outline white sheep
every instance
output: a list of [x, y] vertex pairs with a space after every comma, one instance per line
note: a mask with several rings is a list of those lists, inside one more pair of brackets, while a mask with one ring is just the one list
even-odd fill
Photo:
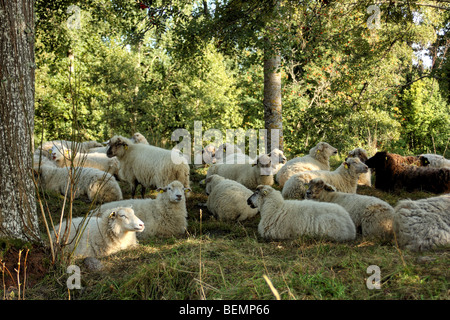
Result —
[[149, 145], [149, 144], [147, 140], [141, 133], [137, 132], [133, 134], [133, 135], [130, 139], [133, 143], [137, 144], [141, 143], [144, 144]]
[[130, 199], [103, 204], [100, 206], [100, 212], [110, 209], [117, 206], [124, 207], [132, 207], [137, 217], [143, 221], [146, 227], [144, 231], [138, 235], [138, 239], [145, 239], [152, 236], [161, 237], [166, 237], [183, 235], [186, 231], [187, 227], [187, 214], [185, 193], [191, 190], [186, 188], [180, 181], [173, 181], [165, 187], [158, 189], [159, 193], [155, 199], [148, 198], [146, 199]]
[[337, 204], [346, 209], [353, 221], [358, 232], [365, 237], [370, 236], [388, 239], [392, 237], [393, 233], [393, 223], [394, 209], [386, 202], [376, 197], [363, 195], [339, 192], [332, 186], [326, 183], [321, 178], [315, 178], [310, 181], [306, 193], [306, 199]]
[[120, 180], [127, 181], [131, 187], [131, 195], [134, 199], [137, 185], [141, 183], [142, 189], [142, 197], [144, 197], [146, 189], [152, 187], [157, 188], [164, 187], [174, 180], [178, 180], [188, 189], [190, 184], [189, 178], [190, 174], [190, 169], [185, 158], [181, 157], [178, 158], [179, 162], [174, 162], [172, 158], [172, 151], [141, 143], [137, 144], [132, 143], [129, 139], [119, 136], [115, 136], [109, 142], [109, 147], [107, 153], [108, 158], [117, 157], [120, 163], [119, 176]]
[[400, 200], [395, 207], [394, 223], [393, 227], [398, 244], [401, 248], [405, 248], [414, 251], [421, 251], [430, 250], [439, 246], [445, 246], [450, 244], [450, 194], [418, 200]]
[[263, 238], [274, 239], [295, 239], [303, 235], [315, 237], [324, 237], [336, 241], [346, 241], [355, 239], [356, 235], [355, 226], [348, 212], [339, 205], [330, 203], [324, 203], [308, 200], [284, 200], [280, 192], [269, 186], [258, 186], [256, 190], [248, 200], [250, 206], [259, 210], [261, 217], [258, 227], [258, 232]]
[[[107, 256], [122, 250], [136, 246], [137, 242], [136, 233], [142, 233], [145, 228], [144, 224], [134, 213], [133, 209], [118, 207], [104, 211], [101, 217], [94, 216], [73, 218], [70, 227], [70, 232], [68, 238], [67, 246], [69, 250], [74, 250], [73, 255], [79, 257], [98, 257]], [[61, 236], [65, 235], [67, 221], [64, 221], [62, 224], [55, 227], [55, 232], [51, 235], [54, 241], [57, 234]]]
[[437, 168], [450, 168], [450, 160], [445, 158], [441, 155], [433, 154], [423, 154], [419, 156], [419, 160], [422, 166], [427, 166]]
[[60, 168], [52, 165], [35, 163], [34, 168], [39, 177], [39, 181], [44, 189], [61, 193], [63, 195], [70, 191], [70, 185], [73, 185], [75, 189], [73, 192], [74, 198], [78, 198], [83, 195], [86, 195], [90, 201], [96, 200], [102, 202], [109, 202], [123, 199], [122, 192], [119, 185], [114, 177], [110, 174], [94, 168], [74, 167], [66, 167]]
[[58, 167], [66, 167], [70, 166], [79, 167], [86, 167], [98, 169], [109, 173], [116, 176], [118, 175], [120, 165], [118, 158], [111, 158], [107, 157], [106, 153], [81, 153], [77, 152], [74, 156], [72, 150], [65, 147], [61, 147], [53, 146], [51, 155], [52, 159]]
[[[362, 148], [356, 148], [348, 152], [347, 157], [355, 157], [360, 158], [361, 162], [365, 163], [369, 157], [367, 151]], [[371, 179], [371, 170], [369, 169], [367, 173], [362, 173], [359, 177], [358, 181], [358, 185], [363, 185], [371, 187], [372, 186]]]
[[280, 161], [280, 157], [279, 153], [275, 152], [274, 153], [264, 154], [257, 158], [256, 163], [230, 164], [228, 163], [224, 164], [212, 165], [208, 170], [206, 178], [214, 174], [217, 174], [231, 180], [237, 181], [249, 189], [254, 189], [259, 185], [273, 185], [274, 181], [274, 173], [278, 168]]
[[208, 210], [220, 220], [225, 221], [243, 221], [254, 217], [258, 212], [258, 210], [250, 208], [247, 204], [247, 200], [253, 193], [253, 192], [241, 184], [235, 181], [227, 179], [215, 174], [206, 179], [206, 187], [205, 191], [208, 196], [207, 205]]
[[280, 187], [283, 187], [287, 180], [293, 175], [299, 172], [305, 171], [318, 170], [330, 170], [329, 158], [332, 156], [337, 154], [337, 149], [325, 142], [319, 142], [316, 146], [310, 149], [309, 154], [301, 157], [297, 157], [286, 162], [284, 166], [279, 170], [276, 176], [276, 181]]
[[234, 156], [234, 154], [243, 154], [242, 150], [234, 144], [228, 143], [224, 143], [217, 147], [212, 144], [207, 145], [202, 151], [202, 156], [204, 164], [219, 164], [226, 163], [225, 159], [230, 156]]
[[368, 171], [368, 167], [357, 158], [348, 158], [334, 171], [321, 170], [300, 172], [290, 177], [283, 187], [282, 192], [284, 199], [304, 199], [306, 192], [305, 185], [311, 180], [315, 178], [321, 178], [327, 183], [335, 187], [337, 191], [351, 193], [356, 193], [357, 187], [357, 182], [361, 173], [364, 173]]
[[65, 148], [73, 150], [77, 152], [83, 153], [87, 153], [92, 148], [98, 147], [102, 147], [104, 146], [100, 143], [96, 141], [88, 141], [82, 142], [63, 140], [52, 140], [54, 141], [49, 141], [45, 142], [39, 147], [36, 149], [41, 149], [50, 153], [52, 148], [55, 146], [61, 149], [64, 147]]

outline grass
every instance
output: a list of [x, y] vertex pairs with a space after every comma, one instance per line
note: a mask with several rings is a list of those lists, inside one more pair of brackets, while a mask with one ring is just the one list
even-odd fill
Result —
[[[199, 182], [204, 176], [206, 168], [192, 169], [192, 195], [187, 201], [189, 228], [185, 237], [164, 239], [152, 238], [140, 243], [138, 248], [123, 251], [100, 260], [104, 267], [101, 271], [86, 271], [81, 260], [70, 262], [81, 267], [82, 289], [69, 291], [66, 286], [67, 275], [65, 265], [57, 264], [50, 267], [42, 279], [26, 290], [26, 299], [53, 300], [69, 299], [104, 300], [138, 300], [142, 299], [177, 300], [191, 299], [264, 300], [277, 298], [274, 291], [284, 300], [319, 300], [426, 299], [449, 300], [449, 273], [450, 258], [448, 247], [422, 253], [399, 250], [393, 242], [382, 242], [361, 238], [344, 244], [304, 237], [291, 241], [266, 241], [259, 236], [257, 230], [259, 216], [244, 223], [227, 223], [218, 221], [197, 203], [206, 203], [206, 196]], [[359, 188], [358, 193], [378, 196], [393, 205], [399, 200], [406, 198], [417, 199], [434, 196], [425, 192], [389, 194], [369, 187]], [[381, 273], [381, 289], [368, 290], [366, 280], [370, 275], [366, 271], [371, 264], [379, 266]], [[50, 212], [59, 214], [61, 199], [60, 195], [48, 193]], [[78, 199], [74, 206], [74, 215], [83, 215], [88, 209], [90, 204]], [[127, 185], [122, 185], [125, 197], [129, 196]]]

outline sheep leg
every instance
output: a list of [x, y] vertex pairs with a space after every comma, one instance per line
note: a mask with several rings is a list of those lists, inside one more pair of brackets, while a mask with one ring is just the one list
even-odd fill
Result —
[[146, 191], [146, 189], [141, 183], [141, 195], [143, 199], [144, 199]]
[[131, 184], [131, 198], [134, 199], [135, 197], [136, 190], [138, 185], [139, 185], [139, 183], [136, 179], [133, 182], [132, 186]]

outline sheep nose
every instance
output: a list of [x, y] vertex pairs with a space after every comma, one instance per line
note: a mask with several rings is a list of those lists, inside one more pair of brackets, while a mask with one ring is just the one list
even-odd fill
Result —
[[176, 195], [177, 199], [181, 199], [182, 197], [182, 195], [178, 194]]

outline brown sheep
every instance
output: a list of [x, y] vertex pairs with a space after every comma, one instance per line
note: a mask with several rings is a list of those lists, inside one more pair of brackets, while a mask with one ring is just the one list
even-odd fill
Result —
[[400, 189], [404, 189], [409, 192], [417, 190], [429, 191], [436, 194], [450, 192], [450, 169], [443, 168], [439, 169], [435, 168], [431, 168], [405, 164], [405, 158], [399, 155], [390, 153], [385, 152], [377, 152], [374, 156], [367, 160], [365, 164], [370, 168], [375, 169], [375, 188], [385, 191], [392, 191]]

